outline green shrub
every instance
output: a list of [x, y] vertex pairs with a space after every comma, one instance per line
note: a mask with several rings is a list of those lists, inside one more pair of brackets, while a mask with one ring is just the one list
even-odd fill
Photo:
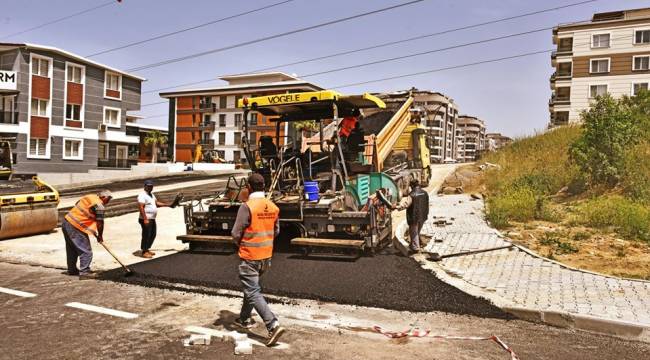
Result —
[[625, 157], [625, 173], [622, 179], [622, 185], [628, 197], [650, 206], [650, 140], [631, 148], [627, 153]]
[[519, 221], [521, 222], [533, 220], [535, 217], [537, 202], [534, 192], [530, 189], [526, 188], [517, 188], [509, 191], [504, 194], [488, 198], [487, 205], [487, 218], [495, 227], [500, 228], [507, 226], [510, 221]]
[[619, 182], [625, 171], [625, 155], [630, 146], [639, 141], [641, 134], [635, 115], [635, 111], [626, 98], [616, 99], [608, 95], [597, 98], [596, 102], [587, 110], [580, 113], [583, 124], [583, 133], [571, 146], [569, 150], [571, 161], [578, 165], [583, 173], [589, 176], [592, 184], [614, 186]]
[[612, 196], [610, 197], [600, 197], [589, 201], [581, 205], [578, 215], [578, 221], [582, 224], [597, 228], [612, 227], [617, 233], [626, 238], [650, 241], [650, 208], [643, 205], [620, 196]]

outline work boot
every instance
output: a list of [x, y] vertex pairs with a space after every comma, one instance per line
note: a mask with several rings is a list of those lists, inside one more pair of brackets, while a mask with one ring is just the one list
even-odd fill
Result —
[[236, 318], [233, 323], [234, 325], [243, 329], [248, 330], [254, 327], [255, 325], [255, 321], [251, 318], [244, 320], [239, 319], [241, 318]]
[[60, 274], [71, 276], [77, 276], [79, 275], [79, 271], [71, 271], [68, 270], [64, 271]]
[[98, 279], [98, 274], [94, 272], [90, 272], [86, 273], [80, 273], [79, 275], [79, 279], [82, 280]]
[[269, 332], [269, 337], [266, 343], [266, 346], [270, 347], [275, 345], [280, 337], [281, 337], [286, 330], [286, 329], [282, 327], [276, 322], [276, 324]]
[[141, 257], [146, 258], [153, 258], [152, 252], [151, 254], [149, 251], [143, 251]]

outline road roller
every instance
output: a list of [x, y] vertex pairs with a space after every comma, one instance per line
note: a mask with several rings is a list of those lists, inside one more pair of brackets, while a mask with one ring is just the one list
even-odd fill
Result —
[[58, 191], [37, 177], [28, 174], [18, 175], [13, 173], [12, 166], [11, 141], [0, 138], [0, 240], [48, 232], [52, 230], [57, 226], [59, 195]]

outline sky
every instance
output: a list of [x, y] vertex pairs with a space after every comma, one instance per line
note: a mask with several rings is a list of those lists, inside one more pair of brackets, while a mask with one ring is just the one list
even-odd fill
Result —
[[[518, 137], [541, 131], [548, 125], [549, 78], [553, 71], [548, 53], [352, 86], [345, 85], [473, 63], [553, 48], [550, 30], [388, 62], [318, 75], [306, 76], [319, 72], [458, 45], [511, 34], [553, 27], [561, 23], [589, 20], [593, 13], [650, 6], [650, 0], [599, 0], [589, 3], [535, 15], [323, 60], [272, 69], [296, 75], [325, 88], [333, 88], [346, 94], [398, 91], [413, 87], [441, 92], [454, 99], [461, 113], [479, 117], [485, 121], [488, 131]], [[132, 72], [148, 79], [143, 85], [143, 91], [208, 79], [215, 80], [195, 87], [226, 86], [218, 76], [235, 74], [442, 31], [579, 2], [580, 0], [425, 0], [414, 4], [336, 24], [166, 65]], [[3, 0], [0, 15], [0, 42], [24, 42], [58, 47], [82, 56], [86, 56], [144, 39], [281, 2], [277, 0], [222, 1], [212, 0], [124, 0], [120, 2], [103, 0]], [[181, 56], [224, 47], [403, 3], [410, 0], [379, 0], [367, 1], [333, 0], [326, 1], [292, 0], [280, 5], [158, 40], [90, 57], [96, 61], [123, 70], [127, 70]], [[143, 123], [166, 126], [167, 104], [142, 107]], [[7, 36], [108, 2], [108, 5], [65, 20], [17, 35]], [[156, 92], [142, 95], [142, 105], [163, 101]]]

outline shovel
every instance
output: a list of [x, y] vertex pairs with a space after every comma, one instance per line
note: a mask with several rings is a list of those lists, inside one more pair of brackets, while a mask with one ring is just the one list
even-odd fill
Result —
[[118, 258], [110, 249], [104, 242], [99, 243], [104, 247], [111, 256], [123, 267], [126, 272], [124, 275], [124, 277], [128, 277], [134, 275], [134, 272], [131, 270], [118, 259]]
[[508, 246], [503, 246], [484, 249], [477, 250], [467, 251], [456, 253], [441, 255], [438, 253], [432, 253], [428, 259], [432, 261], [438, 262], [446, 258], [456, 257], [461, 256], [470, 255], [487, 252], [511, 248], [515, 245], [506, 245]]

